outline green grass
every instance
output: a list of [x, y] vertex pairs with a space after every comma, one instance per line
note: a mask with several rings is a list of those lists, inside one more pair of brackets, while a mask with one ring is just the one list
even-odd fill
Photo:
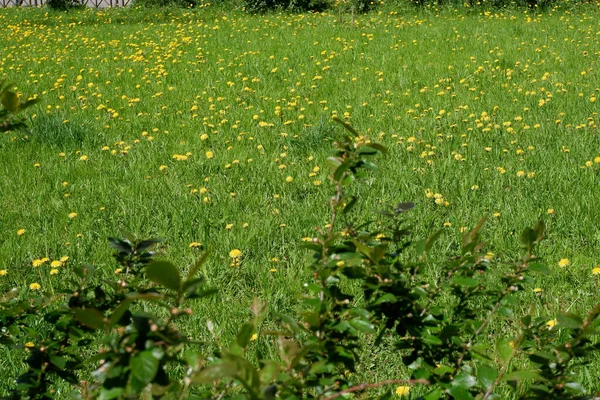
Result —
[[[535, 284], [544, 291], [522, 293], [523, 311], [535, 304], [538, 313], [553, 318], [561, 309], [582, 312], [597, 302], [598, 280], [591, 270], [600, 264], [600, 198], [598, 191], [600, 144], [596, 98], [600, 89], [597, 61], [600, 55], [599, 10], [591, 7], [543, 13], [439, 10], [394, 12], [392, 8], [339, 24], [337, 14], [251, 16], [214, 9], [174, 12], [111, 9], [60, 14], [37, 9], [0, 9], [0, 26], [6, 26], [0, 39], [0, 77], [15, 83], [21, 93], [40, 96], [27, 138], [18, 132], [0, 136], [0, 268], [8, 272], [0, 278], [1, 291], [17, 286], [24, 296], [34, 295], [28, 285], [38, 282], [44, 291], [58, 291], [73, 265], [92, 262], [109, 275], [116, 269], [106, 239], [125, 230], [142, 237], [162, 237], [161, 255], [186, 268], [200, 253], [188, 244], [198, 241], [213, 252], [204, 272], [221, 295], [195, 306], [195, 321], [186, 328], [200, 339], [209, 339], [205, 321], [210, 318], [225, 339], [248, 317], [252, 297], [265, 298], [273, 311], [294, 313], [303, 282], [309, 281], [308, 254], [298, 244], [328, 221], [328, 167], [324, 161], [339, 130], [329, 119], [334, 114], [344, 117], [367, 137], [389, 146], [390, 154], [379, 162], [384, 174], [360, 187], [365, 214], [391, 202], [414, 201], [418, 207], [409, 217], [416, 238], [422, 238], [447, 225], [445, 238], [435, 250], [440, 259], [456, 251], [460, 230], [489, 215], [485, 233], [496, 260], [511, 261], [520, 255], [518, 234], [541, 218], [548, 224], [548, 237], [539, 252], [553, 268], [553, 273]], [[401, 371], [390, 367], [391, 354], [370, 354], [363, 373], [365, 381], [397, 378]], [[68, 256], [70, 261], [51, 276], [49, 262], [35, 269], [31, 261], [45, 257], [53, 260]], [[598, 389], [598, 362], [582, 372], [587, 387]], [[243, 251], [243, 265], [232, 269], [228, 254], [233, 248]], [[13, 375], [18, 366], [1, 356], [0, 369]], [[439, 205], [425, 195], [427, 191], [441, 194], [449, 206]], [[557, 262], [568, 258], [571, 264], [562, 269]], [[4, 391], [11, 382], [2, 378], [0, 386]], [[186, 160], [175, 160], [174, 155], [188, 155]]]

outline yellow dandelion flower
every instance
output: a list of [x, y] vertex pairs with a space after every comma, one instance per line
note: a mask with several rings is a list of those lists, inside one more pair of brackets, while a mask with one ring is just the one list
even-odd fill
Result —
[[55, 268], [55, 269], [50, 270], [50, 275], [54, 275], [59, 273], [59, 270]]
[[229, 252], [229, 256], [232, 258], [238, 258], [242, 256], [242, 252], [238, 249], [234, 249]]
[[600, 267], [596, 267], [592, 269], [592, 274], [595, 275], [600, 275]]
[[294, 182], [292, 181], [294, 180], [292, 176], [288, 176], [285, 181], [288, 183]]
[[551, 329], [555, 326], [557, 325], [558, 321], [555, 319], [553, 319], [546, 322], [546, 326], [550, 329]]
[[88, 160], [88, 156], [87, 155], [84, 155], [80, 156], [79, 160], [82, 161], [86, 161]]
[[8, 273], [9, 272], [5, 269], [1, 269], [3, 270], [0, 270], [0, 276], [6, 276]]
[[396, 389], [396, 395], [401, 396], [407, 396], [409, 393], [411, 388], [408, 386], [398, 386]]
[[23, 228], [19, 229], [18, 229], [16, 234], [18, 235], [16, 236], [21, 236], [27, 231]]
[[51, 262], [50, 266], [54, 268], [56, 268], [62, 266], [62, 262], [58, 260], [55, 260]]
[[77, 217], [78, 213], [74, 212], [72, 212], [68, 214], [68, 218], [73, 219], [76, 217]]
[[250, 341], [256, 341], [258, 339], [258, 335], [259, 334], [255, 333], [251, 336]]
[[190, 248], [198, 248], [202, 247], [202, 244], [198, 242], [191, 242], [189, 245]]
[[558, 263], [558, 266], [562, 268], [566, 267], [570, 265], [570, 260], [566, 258], [562, 258]]
[[206, 158], [208, 159], [212, 159], [214, 157], [214, 153], [211, 151], [207, 151], [205, 154]]
[[535, 293], [539, 293], [543, 291], [543, 289], [539, 288], [534, 288], [533, 291]]
[[32, 261], [32, 266], [35, 267], [39, 267], [44, 264], [44, 261], [41, 259], [36, 259]]
[[41, 289], [41, 285], [38, 283], [33, 283], [29, 285], [29, 288], [32, 290], [39, 290]]
[[36, 345], [32, 342], [26, 342], [24, 346], [28, 348], [31, 348], [35, 346]]

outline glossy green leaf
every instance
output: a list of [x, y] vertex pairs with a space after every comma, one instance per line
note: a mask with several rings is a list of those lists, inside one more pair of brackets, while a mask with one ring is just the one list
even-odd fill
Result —
[[9, 91], [8, 90], [3, 92], [0, 100], [3, 106], [12, 113], [14, 113], [18, 112], [19, 108], [19, 100], [18, 96], [15, 92]]
[[254, 332], [254, 325], [249, 323], [245, 323], [242, 327], [238, 333], [236, 339], [237, 344], [241, 347], [243, 348], [247, 347], [248, 344]]
[[453, 386], [447, 390], [448, 393], [452, 395], [455, 400], [471, 400], [474, 398], [473, 397], [465, 386]]
[[488, 390], [492, 387], [498, 376], [498, 370], [486, 365], [482, 365], [477, 368], [477, 379], [481, 386]]
[[130, 360], [131, 377], [140, 383], [142, 387], [153, 381], [159, 366], [159, 361], [149, 349], [145, 351], [141, 352]]
[[91, 308], [84, 309], [82, 308], [73, 309], [75, 317], [81, 324], [93, 329], [102, 329], [105, 325], [105, 318], [103, 314], [99, 311], [95, 309]]
[[116, 324], [123, 316], [128, 310], [133, 301], [132, 299], [125, 299], [115, 308], [109, 318], [109, 323], [112, 325]]
[[534, 272], [541, 273], [547, 275], [551, 273], [550, 269], [547, 264], [539, 262], [534, 262], [536, 263], [532, 263], [528, 264], [527, 269], [532, 272]]
[[479, 285], [479, 281], [475, 279], [471, 278], [458, 276], [454, 276], [453, 278], [452, 276], [451, 282], [456, 285], [471, 288], [477, 287]]
[[353, 319], [349, 321], [349, 323], [352, 327], [362, 332], [370, 334], [373, 334], [377, 332], [374, 326], [369, 322], [362, 319]]
[[564, 313], [557, 316], [558, 324], [562, 327], [570, 329], [576, 329], [580, 328], [583, 324], [583, 319], [579, 316], [575, 314], [571, 313]]
[[172, 290], [179, 291], [181, 284], [181, 279], [179, 269], [173, 264], [167, 261], [153, 261], [146, 267], [146, 277], [153, 282]]
[[510, 344], [508, 340], [504, 339], [500, 339], [497, 343], [496, 347], [499, 354], [504, 363], [508, 362], [508, 360], [512, 357], [514, 350], [512, 346]]
[[120, 398], [123, 393], [125, 389], [124, 387], [118, 387], [108, 388], [102, 387], [102, 388], [98, 397], [98, 400], [110, 400]]
[[534, 380], [545, 380], [537, 371], [527, 370], [522, 370], [520, 371], [515, 371], [503, 376], [503, 381], [513, 381]]
[[438, 388], [436, 389], [424, 396], [423, 395], [423, 400], [437, 400], [441, 398], [443, 393], [442, 390], [443, 389]]
[[395, 303], [399, 300], [398, 299], [394, 294], [390, 293], [386, 293], [378, 298], [373, 304], [374, 305], [378, 305], [384, 303]]
[[333, 116], [332, 119], [333, 120], [343, 126], [346, 130], [350, 132], [356, 137], [357, 137], [361, 135], [349, 124], [344, 121], [338, 117], [337, 116]]

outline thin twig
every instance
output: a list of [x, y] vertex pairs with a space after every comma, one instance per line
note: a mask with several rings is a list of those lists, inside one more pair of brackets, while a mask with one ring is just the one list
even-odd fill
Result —
[[412, 384], [410, 385], [419, 384], [428, 385], [431, 383], [425, 379], [417, 379], [415, 380], [389, 380], [373, 383], [365, 383], [343, 390], [325, 398], [322, 400], [331, 400], [344, 395], [345, 394], [375, 388], [386, 385], [397, 384]]

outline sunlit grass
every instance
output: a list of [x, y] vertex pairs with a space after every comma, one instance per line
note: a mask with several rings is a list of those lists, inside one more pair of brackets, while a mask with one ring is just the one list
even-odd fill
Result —
[[[366, 136], [388, 146], [391, 154], [380, 162], [384, 174], [363, 184], [361, 210], [366, 213], [390, 202], [414, 201], [418, 206], [409, 218], [417, 239], [444, 227], [448, 233], [436, 251], [440, 259], [453, 252], [460, 232], [489, 215], [485, 235], [495, 260], [510, 261], [519, 255], [518, 233], [542, 217], [550, 234], [540, 250], [554, 272], [523, 293], [523, 310], [534, 304], [551, 319], [559, 310], [584, 311], [597, 301], [600, 245], [598, 179], [600, 160], [597, 105], [600, 83], [597, 70], [599, 52], [598, 11], [590, 6], [579, 10], [543, 13], [440, 11], [383, 12], [357, 17], [355, 27], [333, 14], [250, 16], [235, 12], [203, 10], [162, 13], [137, 10], [111, 10], [56, 14], [40, 10], [0, 10], [0, 26], [7, 27], [0, 38], [0, 77], [15, 83], [21, 93], [43, 98], [34, 110], [31, 133], [0, 136], [0, 289], [18, 287], [26, 295], [59, 289], [73, 265], [92, 261], [108, 275], [115, 271], [106, 239], [125, 230], [142, 237], [162, 237], [161, 254], [185, 268], [206, 248], [213, 252], [204, 272], [222, 295], [197, 306], [195, 323], [188, 330], [208, 339], [205, 323], [209, 318], [226, 338], [247, 315], [253, 296], [267, 299], [272, 310], [294, 313], [295, 300], [309, 276], [305, 252], [298, 245], [328, 221], [328, 168], [324, 160], [339, 129], [329, 121], [333, 114], [346, 119]], [[365, 369], [365, 380], [394, 377], [394, 369], [374, 361], [389, 359], [389, 354], [374, 354]], [[597, 368], [590, 368], [583, 380], [598, 381]], [[237, 249], [242, 254], [233, 262], [229, 255]]]

